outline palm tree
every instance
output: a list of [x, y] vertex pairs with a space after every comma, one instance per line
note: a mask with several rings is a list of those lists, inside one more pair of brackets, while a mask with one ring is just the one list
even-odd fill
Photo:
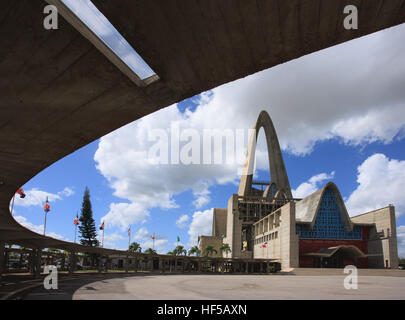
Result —
[[144, 253], [151, 254], [156, 254], [157, 253], [154, 249], [150, 248], [149, 248], [145, 250]]
[[174, 255], [183, 255], [181, 254], [185, 255], [187, 254], [187, 250], [183, 248], [185, 247], [180, 245], [179, 245], [172, 251], [176, 254]]
[[166, 254], [171, 255], [175, 255], [175, 252], [174, 251], [170, 251]]
[[136, 253], [134, 252], [141, 252], [142, 249], [139, 243], [135, 242], [132, 242], [129, 247], [128, 251]]
[[211, 255], [211, 257], [214, 252], [216, 253], [214, 254], [217, 254], [217, 250], [211, 245], [207, 245], [204, 249], [204, 255], [207, 256]]
[[197, 247], [199, 246], [193, 246], [193, 247], [189, 249], [188, 254], [191, 255], [195, 254], [196, 256], [200, 256], [201, 252], [199, 248]]
[[230, 247], [228, 243], [222, 243], [221, 247], [220, 245], [221, 256], [223, 252], [227, 255], [230, 251], [231, 253], [231, 251]]

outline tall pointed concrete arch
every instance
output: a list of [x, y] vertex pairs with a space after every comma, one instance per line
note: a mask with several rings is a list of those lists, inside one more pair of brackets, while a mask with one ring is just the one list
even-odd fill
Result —
[[279, 143], [275, 129], [269, 114], [265, 111], [261, 111], [253, 129], [254, 130], [250, 138], [245, 162], [239, 188], [238, 195], [242, 196], [246, 196], [250, 194], [252, 189], [252, 183], [254, 167], [255, 154], [258, 135], [261, 128], [263, 128], [265, 135], [267, 144], [269, 163], [271, 182], [275, 184], [278, 190], [283, 190], [287, 197], [292, 198], [291, 190], [282, 155]]

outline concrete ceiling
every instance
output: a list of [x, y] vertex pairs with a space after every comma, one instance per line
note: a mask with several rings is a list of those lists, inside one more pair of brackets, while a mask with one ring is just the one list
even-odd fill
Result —
[[[162, 108], [204, 91], [316, 51], [405, 22], [405, 0], [262, 0], [151, 0], [145, 1], [119, 0], [96, 0], [92, 1], [161, 78], [147, 87], [139, 87], [114, 65], [109, 57], [99, 50], [63, 18], [59, 18], [59, 30], [43, 29], [43, 7], [48, 4], [42, 0], [0, 1], [0, 240], [34, 246], [84, 249], [69, 243], [41, 236], [21, 226], [13, 219], [8, 210], [10, 199], [18, 188], [51, 164], [96, 139], [126, 124]], [[343, 28], [344, 5], [356, 5], [359, 13], [359, 30], [347, 30]]]

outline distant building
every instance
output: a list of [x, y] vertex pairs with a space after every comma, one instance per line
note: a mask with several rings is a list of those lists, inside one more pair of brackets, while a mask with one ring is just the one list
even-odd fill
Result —
[[[362, 268], [398, 268], [398, 260], [395, 209], [393, 205], [350, 218], [337, 186], [330, 181], [324, 187], [303, 199], [293, 199], [279, 144], [273, 124], [267, 112], [261, 111], [249, 143], [246, 161], [238, 192], [230, 197], [227, 208], [214, 208], [213, 219], [212, 236], [199, 236], [199, 243], [201, 251], [209, 244], [217, 248], [223, 243], [228, 243], [231, 249], [227, 257], [240, 258], [262, 258], [275, 259], [281, 263], [282, 268], [299, 267], [342, 267], [346, 265], [355, 265]], [[260, 128], [264, 129], [268, 148], [271, 182], [253, 181], [253, 167], [257, 138]]]

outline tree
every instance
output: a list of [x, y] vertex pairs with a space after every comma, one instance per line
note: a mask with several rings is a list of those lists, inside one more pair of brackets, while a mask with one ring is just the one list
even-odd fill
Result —
[[97, 234], [96, 229], [95, 222], [93, 218], [92, 208], [90, 198], [90, 190], [86, 187], [83, 198], [80, 219], [79, 231], [81, 239], [80, 242], [83, 245], [92, 246], [98, 246], [99, 242], [97, 239]]
[[231, 253], [231, 251], [230, 247], [228, 243], [222, 243], [221, 247], [220, 245], [221, 256], [223, 252], [227, 255], [230, 251]]
[[204, 250], [204, 255], [206, 256], [210, 256], [210, 255], [212, 256], [215, 251], [215, 254], [217, 254], [217, 250], [211, 245], [207, 245], [204, 249], [203, 252]]
[[175, 252], [174, 251], [170, 251], [166, 253], [169, 255], [175, 255]]
[[187, 250], [183, 248], [185, 247], [184, 246], [178, 245], [173, 251], [175, 255], [180, 255], [184, 254], [185, 255], [187, 254]]
[[141, 252], [142, 250], [142, 249], [139, 243], [135, 242], [132, 242], [129, 247], [128, 251], [136, 253], [134, 252]]
[[144, 253], [151, 254], [157, 254], [156, 250], [152, 249], [153, 248], [149, 248], [145, 250]]
[[[97, 234], [96, 230], [95, 221], [93, 218], [92, 207], [90, 199], [90, 190], [86, 187], [83, 198], [81, 212], [79, 220], [80, 222], [79, 228], [80, 238], [80, 244], [92, 247], [99, 246], [99, 242], [97, 239]], [[98, 256], [98, 254], [88, 254], [91, 260], [91, 265], [93, 268], [95, 260]]]
[[191, 255], [195, 254], [196, 256], [200, 256], [201, 252], [199, 248], [197, 247], [199, 246], [193, 246], [193, 247], [189, 249], [188, 254]]

